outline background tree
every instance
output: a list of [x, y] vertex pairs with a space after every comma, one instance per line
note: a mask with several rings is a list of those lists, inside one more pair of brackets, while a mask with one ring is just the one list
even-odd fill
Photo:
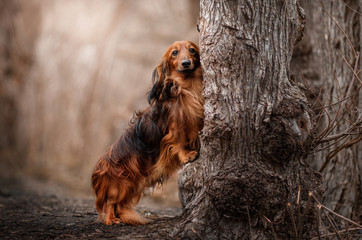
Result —
[[323, 203], [330, 208], [346, 217], [358, 220], [362, 215], [361, 208], [362, 194], [362, 144], [361, 123], [362, 119], [361, 104], [361, 57], [360, 53], [362, 42], [362, 33], [361, 0], [343, 1], [333, 1], [315, 0], [313, 1], [301, 1], [303, 7], [306, 11], [307, 17], [306, 35], [302, 42], [295, 48], [292, 64], [293, 71], [296, 75], [297, 80], [306, 86], [308, 96], [317, 115], [317, 123], [318, 135], [316, 141], [318, 146], [315, 150], [315, 156], [311, 162], [316, 170], [320, 170], [324, 177], [323, 182], [324, 191]]
[[[302, 219], [301, 214], [308, 198], [308, 191], [312, 191], [318, 197], [320, 180], [319, 176], [303, 160], [310, 150], [312, 123], [312, 114], [305, 98], [293, 79], [290, 69], [290, 63], [294, 46], [303, 36], [305, 20], [305, 13], [296, 1], [228, 1], [202, 0], [199, 26], [202, 67], [204, 71], [205, 125], [201, 136], [202, 146], [200, 159], [186, 166], [179, 180], [180, 199], [185, 209], [181, 224], [181, 232], [191, 238], [201, 237], [209, 239], [216, 238], [269, 239], [276, 237], [287, 239], [298, 234], [308, 239], [315, 233], [313, 212]], [[294, 219], [299, 218], [297, 227], [293, 228]]]
[[[10, 1], [6, 0], [0, 2], [0, 134], [0, 172], [2, 177], [7, 177], [14, 169], [18, 169], [24, 162], [16, 160], [22, 158], [25, 154], [18, 148], [19, 139], [23, 136], [17, 132], [19, 126], [18, 124], [21, 113], [19, 106], [19, 96], [23, 95], [25, 78], [29, 73], [33, 60], [32, 56], [36, 42], [35, 36], [38, 34], [39, 16], [32, 16], [29, 12], [34, 12], [38, 9], [28, 2], [21, 4], [17, 1]], [[18, 23], [22, 20], [28, 24], [26, 26]], [[27, 12], [21, 11], [25, 8], [30, 9]], [[32, 29], [32, 31], [27, 31], [27, 29]], [[7, 164], [3, 164], [5, 161]]]

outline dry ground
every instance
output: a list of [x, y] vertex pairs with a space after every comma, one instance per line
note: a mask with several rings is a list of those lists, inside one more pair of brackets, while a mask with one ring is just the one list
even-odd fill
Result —
[[94, 205], [94, 199], [90, 197], [68, 197], [61, 192], [56, 186], [46, 185], [38, 185], [34, 187], [32, 181], [8, 180], [0, 180], [0, 239], [108, 239], [169, 239], [169, 232], [173, 222], [181, 212], [181, 208], [171, 208], [158, 210], [147, 208], [137, 208], [140, 212], [149, 219], [153, 219], [152, 223], [144, 226], [127, 226], [122, 224], [115, 226], [105, 226], [97, 220], [97, 215]]

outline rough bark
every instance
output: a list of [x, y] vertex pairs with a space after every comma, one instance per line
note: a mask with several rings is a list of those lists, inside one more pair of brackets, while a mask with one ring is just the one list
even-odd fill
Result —
[[[324, 115], [318, 123], [317, 127], [320, 133], [330, 125], [335, 127], [325, 135], [324, 139], [344, 132], [354, 124], [361, 113], [361, 96], [360, 91], [361, 83], [353, 74], [352, 68], [361, 69], [361, 58], [358, 54], [362, 44], [362, 33], [361, 29], [362, 23], [361, 10], [362, 0], [342, 1], [329, 1], [325, 0], [311, 1], [302, 1], [303, 6], [306, 10], [307, 18], [306, 37], [296, 50], [292, 69], [295, 69], [297, 80], [305, 84], [307, 89], [311, 87], [315, 94], [309, 91], [309, 95], [313, 100], [316, 113]], [[322, 172], [324, 177], [323, 186], [325, 190], [323, 202], [326, 206], [347, 217], [357, 220], [361, 217], [362, 167], [362, 141], [341, 151], [331, 159]], [[350, 135], [337, 141], [330, 141], [319, 145], [317, 149], [325, 149], [316, 153], [312, 162], [316, 170], [320, 169], [332, 151], [358, 137], [361, 131], [357, 129], [350, 131]], [[333, 142], [337, 143], [329, 147], [325, 148]], [[358, 74], [360, 80], [362, 75]], [[318, 102], [315, 95], [319, 98]], [[341, 100], [347, 97], [345, 101]]]
[[[311, 114], [306, 99], [290, 76], [289, 66], [294, 45], [301, 39], [304, 29], [305, 13], [296, 1], [220, 1], [202, 0], [199, 27], [200, 31], [201, 60], [204, 73], [205, 123], [201, 136], [202, 145], [200, 159], [186, 166], [179, 179], [179, 196], [184, 208], [184, 214], [179, 227], [173, 234], [193, 238], [219, 239], [223, 238], [254, 239], [270, 239], [276, 236], [282, 239], [291, 239], [295, 234], [291, 227], [291, 216], [296, 217], [298, 188], [301, 187], [301, 209], [305, 205], [308, 190], [313, 191], [318, 197], [320, 179], [304, 161], [304, 157], [308, 153], [311, 136]], [[309, 238], [316, 232], [313, 228], [314, 219], [313, 213], [305, 218], [302, 233], [305, 240]], [[291, 204], [291, 214], [287, 210], [287, 203]], [[274, 224], [267, 223], [270, 219]]]

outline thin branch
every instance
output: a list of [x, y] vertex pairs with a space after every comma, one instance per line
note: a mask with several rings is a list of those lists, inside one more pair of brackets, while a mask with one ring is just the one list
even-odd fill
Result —
[[[320, 215], [321, 209], [322, 206], [319, 204], [317, 206], [317, 230], [318, 240], [321, 240], [320, 232], [319, 231], [319, 224], [320, 226], [321, 219]], [[312, 195], [314, 198], [313, 194]]]
[[344, 61], [351, 70], [353, 72], [353, 76], [351, 84], [354, 82], [354, 77], [356, 77], [362, 85], [362, 82], [360, 78], [358, 76], [356, 72], [357, 70], [359, 57], [360, 55], [360, 54], [358, 51], [357, 54], [355, 64], [355, 68], [353, 69], [351, 65], [348, 62], [343, 54], [338, 50], [337, 51], [343, 59]]
[[332, 146], [337, 144], [345, 138], [348, 136], [346, 135], [340, 138], [340, 139], [326, 146], [322, 147], [318, 149], [316, 149], [312, 152], [311, 153], [311, 154], [315, 154], [316, 153], [327, 149], [331, 147]]
[[336, 149], [332, 151], [327, 155], [325, 163], [323, 165], [319, 171], [320, 172], [322, 172], [328, 164], [332, 158], [336, 156], [339, 152], [346, 148], [348, 148], [362, 140], [362, 134], [361, 134], [356, 138], [351, 140], [347, 143], [345, 143], [341, 145]]
[[291, 205], [290, 203], [287, 204], [289, 212], [292, 222], [292, 224], [295, 236], [295, 239], [298, 239], [298, 235], [295, 221], [294, 216], [292, 212]]
[[349, 230], [348, 232], [349, 228], [348, 223], [345, 223], [345, 230], [347, 230], [346, 235], [347, 233], [347, 239], [345, 240], [349, 240]]
[[[333, 129], [337, 127], [342, 120], [343, 118], [344, 120], [344, 115], [348, 112], [349, 112], [352, 107], [354, 103], [354, 101], [352, 101], [345, 109], [340, 115], [339, 111], [338, 111], [335, 117], [332, 122], [333, 126], [330, 127], [325, 129], [328, 130], [324, 133], [322, 138], [317, 138], [317, 142], [318, 142], [323, 138], [326, 136], [328, 136], [333, 130]], [[342, 116], [337, 120], [336, 120], [338, 116]], [[328, 125], [330, 126], [330, 124]]]
[[[322, 96], [322, 93], [324, 89], [324, 86], [320, 86], [318, 96], [317, 94], [317, 99], [320, 99], [320, 96]], [[315, 110], [315, 106], [317, 105], [318, 101], [315, 101], [315, 102], [311, 108], [314, 110]], [[310, 91], [313, 91], [311, 88]]]
[[316, 137], [317, 141], [317, 142], [325, 136], [325, 132], [329, 129], [330, 125], [330, 116], [327, 110], [324, 106], [324, 105], [320, 100], [320, 99], [315, 93], [311, 87], [308, 80], [305, 78], [301, 70], [299, 69], [298, 69], [300, 73], [302, 78], [306, 83], [307, 84], [309, 89], [312, 93], [316, 99], [317, 101], [320, 105], [327, 116], [328, 120], [328, 126]]
[[252, 233], [251, 222], [249, 210], [248, 206], [246, 207], [248, 218], [249, 228], [250, 234], [250, 238], [252, 238]]
[[322, 207], [322, 210], [327, 218], [328, 222], [329, 220], [330, 225], [335, 233], [338, 239], [341, 240], [342, 240], [341, 236], [339, 235], [338, 231], [334, 225], [331, 219], [328, 214], [329, 213], [326, 213], [323, 209]]
[[320, 140], [318, 143], [322, 143], [327, 142], [341, 138], [346, 136], [360, 134], [358, 133], [352, 133], [350, 132], [356, 129], [360, 128], [360, 126], [359, 126], [362, 122], [362, 121], [358, 121], [357, 123], [353, 123], [356, 125], [347, 129], [343, 132], [338, 134], [328, 136]]
[[304, 218], [307, 214], [308, 215], [310, 207], [311, 201], [312, 192], [310, 190], [308, 193], [308, 200], [306, 206], [305, 212], [304, 212], [303, 216]]
[[273, 224], [265, 215], [264, 217], [270, 224], [272, 231], [272, 233], [275, 239], [278, 239], [274, 230]]
[[362, 14], [360, 13], [356, 10], [351, 7], [342, 0], [340, 0], [345, 6], [357, 14], [361, 16], [362, 16]]
[[328, 105], [317, 108], [315, 108], [312, 110], [317, 111], [318, 111], [324, 108], [329, 108], [341, 103], [347, 100], [352, 97], [356, 96], [359, 92], [361, 88], [361, 86], [359, 87], [358, 88], [355, 93], [351, 94], [351, 95], [344, 98], [336, 102], [332, 103]]
[[[362, 230], [362, 228], [348, 228], [350, 229], [346, 229], [338, 231], [338, 233], [342, 234], [343, 233], [347, 233], [353, 231], [357, 231]], [[325, 234], [321, 236], [322, 238], [329, 237], [336, 235], [335, 233], [327, 233], [329, 234]], [[318, 238], [316, 238], [311, 239], [314, 240]]]
[[194, 232], [199, 239], [203, 240], [202, 236], [192, 227], [190, 229]]
[[302, 239], [303, 224], [303, 220], [302, 215], [300, 209], [300, 200], [301, 190], [301, 186], [299, 186], [297, 198], [298, 214], [298, 224], [297, 233], [299, 233], [298, 238], [300, 240]]
[[[338, 134], [331, 135], [327, 137], [326, 137], [319, 142], [319, 143], [323, 143], [328, 142], [349, 136], [353, 136], [361, 134], [359, 133], [347, 133], [345, 130], [345, 132]], [[354, 130], [357, 129], [362, 128], [362, 127], [352, 127], [350, 128]]]
[[[360, 52], [358, 52], [357, 55], [355, 62], [355, 65], [353, 71], [352, 69], [353, 73], [353, 76], [349, 87], [346, 94], [346, 97], [350, 95], [351, 95], [351, 93], [355, 77], [357, 77], [358, 80], [359, 78], [356, 72], [357, 72], [358, 64], [360, 56]], [[347, 63], [346, 59], [345, 62]], [[361, 80], [360, 81], [361, 83]]]
[[[340, 114], [340, 112], [342, 109], [342, 104], [340, 105], [339, 106], [337, 111], [333, 108], [336, 112], [336, 113], [332, 121], [328, 123], [328, 127], [325, 129], [326, 131], [323, 130], [323, 135], [319, 134], [317, 142], [318, 142], [326, 136], [328, 136], [339, 124], [346, 113], [349, 112], [349, 111], [353, 104], [353, 102], [351, 102], [351, 103], [345, 111], [344, 110], [342, 114]], [[339, 86], [339, 82], [336, 78], [337, 85], [340, 92], [339, 96], [342, 96], [341, 89], [340, 84]], [[337, 120], [339, 116], [343, 116], [338, 120]]]
[[357, 54], [355, 50], [351, 41], [344, 30], [332, 15], [321, 5], [321, 3], [316, 0], [313, 1], [316, 2], [321, 8], [333, 21], [343, 33], [347, 40], [354, 54], [354, 56], [357, 56]]
[[314, 194], [311, 195], [316, 202], [316, 203], [320, 205], [320, 207], [331, 213], [336, 216], [356, 226], [360, 228], [362, 228], [362, 225], [359, 224], [339, 214], [333, 211], [320, 203], [316, 197], [315, 197]]

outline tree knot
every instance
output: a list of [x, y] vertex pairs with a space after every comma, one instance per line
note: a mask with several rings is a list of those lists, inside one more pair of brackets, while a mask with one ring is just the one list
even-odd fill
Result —
[[260, 147], [262, 156], [267, 160], [280, 163], [285, 163], [304, 155], [307, 151], [308, 146], [307, 141], [308, 137], [311, 135], [312, 125], [308, 108], [304, 102], [284, 99], [280, 103], [271, 113], [269, 122], [263, 122], [263, 123], [260, 129], [260, 141], [261, 147]]

